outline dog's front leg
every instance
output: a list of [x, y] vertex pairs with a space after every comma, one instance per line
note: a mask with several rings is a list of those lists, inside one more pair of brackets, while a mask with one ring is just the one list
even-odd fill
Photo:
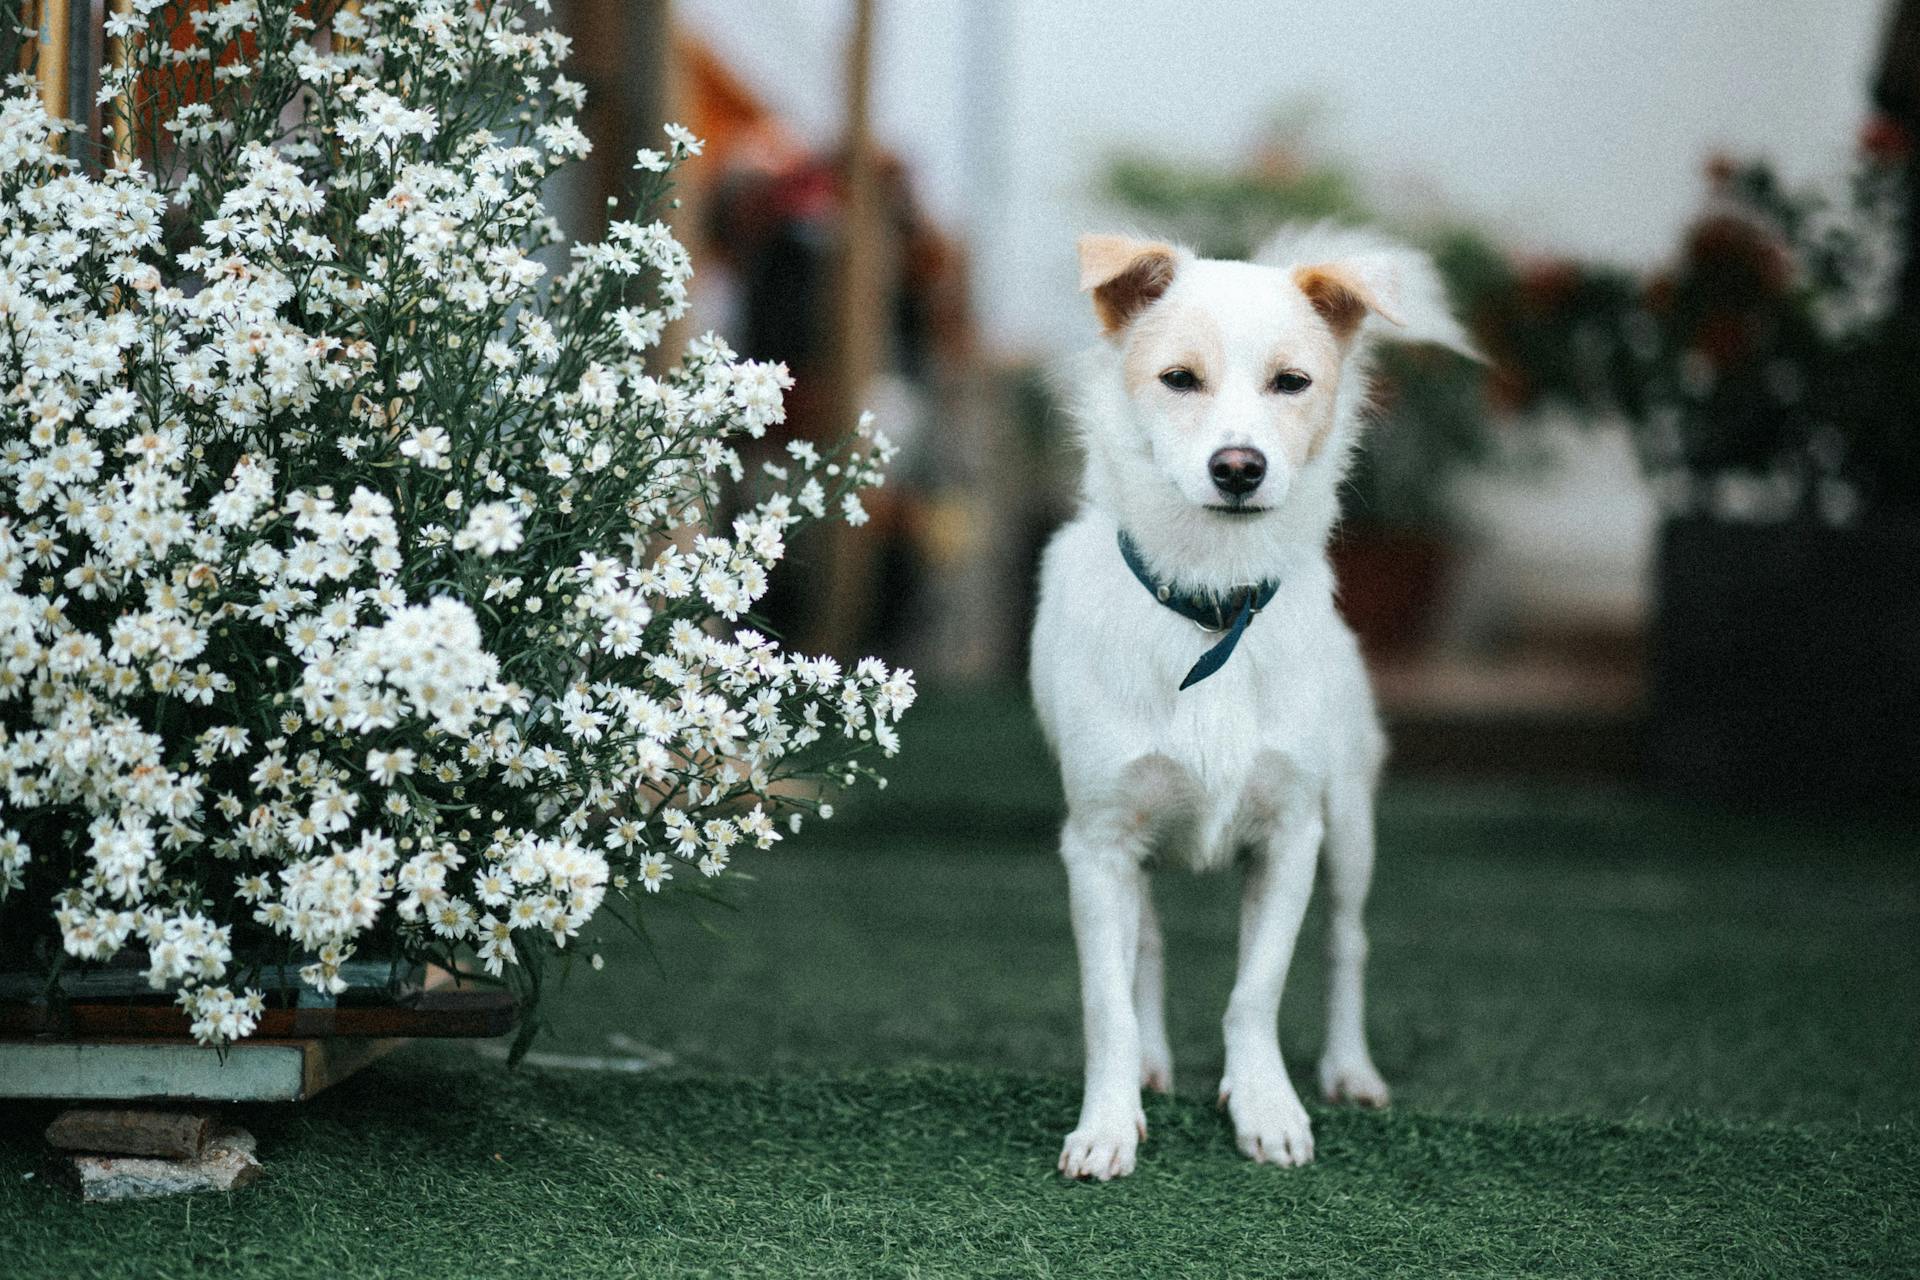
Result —
[[1219, 1093], [1233, 1120], [1239, 1150], [1256, 1161], [1295, 1166], [1310, 1161], [1314, 1152], [1310, 1121], [1288, 1077], [1279, 1045], [1277, 1019], [1284, 982], [1311, 889], [1325, 823], [1318, 812], [1298, 807], [1282, 822], [1267, 847], [1249, 862], [1244, 888], [1238, 972], [1224, 1022], [1226, 1066]]
[[1085, 1044], [1084, 1098], [1077, 1127], [1065, 1139], [1059, 1161], [1059, 1171], [1070, 1177], [1106, 1180], [1133, 1172], [1138, 1142], [1145, 1137], [1145, 1119], [1140, 1103], [1141, 1046], [1133, 996], [1145, 875], [1136, 856], [1070, 820], [1063, 838], [1063, 856], [1069, 880], [1070, 907], [1080, 966]]

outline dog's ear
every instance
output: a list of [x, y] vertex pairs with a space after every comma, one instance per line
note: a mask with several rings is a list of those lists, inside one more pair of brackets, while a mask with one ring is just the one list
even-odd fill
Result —
[[1376, 315], [1399, 330], [1389, 336], [1405, 341], [1434, 342], [1475, 360], [1484, 360], [1448, 306], [1444, 284], [1428, 255], [1409, 248], [1394, 247], [1296, 267], [1292, 271], [1293, 279], [1344, 346], [1357, 335], [1369, 314]]
[[1122, 331], [1140, 311], [1160, 297], [1173, 282], [1180, 252], [1170, 245], [1112, 234], [1087, 234], [1079, 238], [1080, 288], [1092, 292], [1094, 307], [1104, 333], [1110, 336]]
[[1352, 339], [1370, 311], [1400, 328], [1407, 323], [1399, 309], [1397, 282], [1390, 263], [1371, 256], [1296, 268], [1293, 274], [1294, 281], [1342, 343]]

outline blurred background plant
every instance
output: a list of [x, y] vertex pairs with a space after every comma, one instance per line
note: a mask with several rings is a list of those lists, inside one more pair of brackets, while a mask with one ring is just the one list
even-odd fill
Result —
[[1920, 553], [1920, 310], [1912, 306], [1906, 135], [1892, 120], [1877, 119], [1852, 170], [1823, 185], [1787, 184], [1765, 160], [1710, 162], [1706, 203], [1671, 265], [1627, 289], [1620, 271], [1580, 266], [1529, 294], [1491, 345], [1513, 370], [1515, 401], [1625, 415], [1665, 513], [1655, 560], [1646, 747], [1647, 776], [1670, 792], [1740, 804], [1783, 804], [1816, 811], [1910, 809], [1920, 803], [1920, 616], [1905, 581]]
[[1566, 262], [1530, 274], [1478, 318], [1477, 330], [1498, 362], [1497, 388], [1510, 408], [1527, 411], [1552, 402], [1585, 412], [1618, 412], [1634, 425], [1642, 462], [1672, 510], [1751, 519], [1807, 517], [1843, 525], [1866, 508], [1903, 507], [1920, 501], [1920, 436], [1911, 407], [1919, 390], [1907, 319], [1894, 308], [1905, 222], [1906, 182], [1897, 151], [1883, 138], [1846, 173], [1826, 184], [1790, 186], [1765, 159], [1715, 159], [1708, 165], [1706, 203], [1671, 264], [1643, 279], [1616, 267]]

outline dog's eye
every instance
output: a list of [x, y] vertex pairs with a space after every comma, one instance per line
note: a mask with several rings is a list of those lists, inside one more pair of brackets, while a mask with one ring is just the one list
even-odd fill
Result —
[[1301, 393], [1311, 385], [1311, 377], [1297, 370], [1283, 370], [1275, 375], [1270, 385], [1273, 390], [1282, 394], [1293, 395]]
[[1188, 368], [1176, 367], [1163, 372], [1159, 378], [1160, 382], [1170, 389], [1183, 392], [1195, 390], [1200, 386], [1198, 376]]

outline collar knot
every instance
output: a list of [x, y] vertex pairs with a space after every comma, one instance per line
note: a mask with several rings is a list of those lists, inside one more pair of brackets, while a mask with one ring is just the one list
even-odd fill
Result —
[[1229, 659], [1254, 616], [1272, 600], [1280, 585], [1277, 579], [1239, 586], [1223, 594], [1212, 592], [1182, 592], [1153, 576], [1134, 542], [1123, 529], [1118, 534], [1118, 544], [1123, 560], [1134, 576], [1160, 604], [1188, 619], [1208, 634], [1222, 634], [1222, 638], [1200, 656], [1178, 687], [1183, 690], [1217, 672]]

